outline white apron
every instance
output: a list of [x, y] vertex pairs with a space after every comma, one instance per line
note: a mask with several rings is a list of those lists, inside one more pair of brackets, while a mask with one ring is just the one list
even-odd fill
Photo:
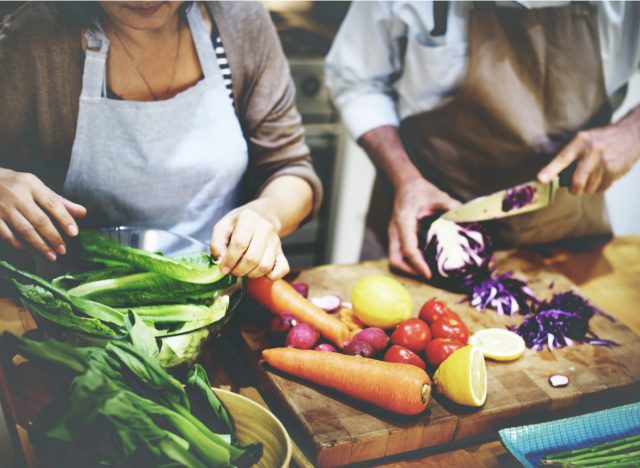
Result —
[[114, 100], [106, 98], [106, 61], [110, 42], [102, 30], [86, 34], [91, 49], [86, 52], [77, 128], [68, 171], [63, 188], [64, 196], [86, 206], [88, 210], [86, 223], [93, 226], [129, 225], [161, 228], [209, 242], [214, 224], [227, 212], [241, 204], [241, 181], [248, 165], [247, 145], [216, 59], [212, 42], [198, 7], [188, 9], [187, 18], [204, 76], [197, 84], [168, 100], [148, 102]]

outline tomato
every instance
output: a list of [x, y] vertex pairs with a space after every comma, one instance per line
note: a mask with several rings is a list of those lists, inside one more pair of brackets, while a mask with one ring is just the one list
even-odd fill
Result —
[[425, 364], [423, 360], [417, 355], [412, 351], [402, 346], [396, 345], [392, 345], [387, 351], [384, 356], [384, 361], [389, 362], [408, 364], [413, 365], [420, 368], [424, 370], [425, 368]]
[[456, 350], [465, 346], [465, 344], [459, 341], [447, 338], [435, 338], [426, 345], [425, 354], [427, 362], [431, 365], [435, 367], [439, 366], [446, 358]]
[[412, 318], [400, 323], [391, 335], [391, 340], [392, 344], [403, 346], [416, 353], [422, 352], [431, 338], [431, 332], [428, 325], [423, 321], [417, 318]]
[[426, 302], [422, 307], [419, 313], [419, 318], [430, 325], [436, 320], [443, 317], [448, 317], [459, 318], [455, 312], [451, 311], [445, 303], [434, 298], [432, 298]]
[[465, 324], [458, 318], [450, 318], [444, 317], [438, 319], [432, 323], [431, 327], [432, 337], [435, 338], [450, 338], [461, 342], [465, 344], [468, 342], [469, 333]]

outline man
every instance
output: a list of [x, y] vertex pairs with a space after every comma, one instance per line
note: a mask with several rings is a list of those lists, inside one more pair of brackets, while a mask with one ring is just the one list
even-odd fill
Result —
[[626, 94], [626, 84], [640, 62], [640, 3], [600, 2], [596, 4], [556, 2], [354, 2], [326, 59], [326, 80], [347, 127], [378, 168], [367, 220], [362, 257], [382, 257], [387, 244], [390, 265], [406, 272], [431, 277], [418, 246], [417, 231], [419, 218], [455, 207], [461, 202], [536, 178], [545, 184], [575, 161], [576, 167], [570, 190], [561, 190], [550, 208], [497, 221], [497, 241], [512, 244], [529, 244], [610, 232], [602, 192], [631, 168], [640, 157], [640, 108], [636, 108], [617, 124], [610, 124], [611, 114]]

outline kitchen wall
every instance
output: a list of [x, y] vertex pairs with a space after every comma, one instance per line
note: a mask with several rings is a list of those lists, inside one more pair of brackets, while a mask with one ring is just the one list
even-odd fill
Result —
[[[346, 137], [343, 149], [341, 172], [337, 189], [338, 199], [333, 234], [331, 241], [331, 254], [330, 259], [332, 263], [352, 263], [358, 261], [368, 201], [374, 176], [374, 167], [362, 150], [350, 139]], [[615, 235], [640, 235], [640, 162], [634, 166], [631, 172], [615, 183], [605, 194], [607, 205]], [[629, 91], [624, 103], [614, 116], [615, 121], [626, 114], [631, 107], [640, 104], [640, 73], [637, 73], [630, 83]]]

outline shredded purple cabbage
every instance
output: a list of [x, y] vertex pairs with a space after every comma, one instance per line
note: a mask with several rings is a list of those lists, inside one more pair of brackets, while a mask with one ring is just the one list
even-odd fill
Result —
[[520, 326], [509, 328], [521, 336], [528, 347], [540, 350], [547, 346], [549, 350], [570, 346], [575, 342], [582, 342], [597, 345], [617, 345], [613, 341], [600, 338], [589, 329], [589, 320], [596, 314], [602, 315], [613, 321], [612, 317], [589, 304], [585, 299], [571, 291], [554, 294], [551, 300], [540, 303], [525, 319]]
[[531, 203], [535, 195], [536, 188], [530, 185], [526, 184], [507, 190], [502, 202], [502, 211], [507, 212], [516, 208], [520, 208]]
[[467, 281], [464, 288], [467, 292], [469, 303], [478, 310], [487, 309], [495, 310], [500, 315], [511, 315], [518, 313], [524, 315], [530, 312], [531, 308], [530, 304], [537, 304], [539, 301], [525, 281], [513, 277], [512, 270], [499, 276], [496, 271], [492, 271], [486, 278], [477, 280]]

